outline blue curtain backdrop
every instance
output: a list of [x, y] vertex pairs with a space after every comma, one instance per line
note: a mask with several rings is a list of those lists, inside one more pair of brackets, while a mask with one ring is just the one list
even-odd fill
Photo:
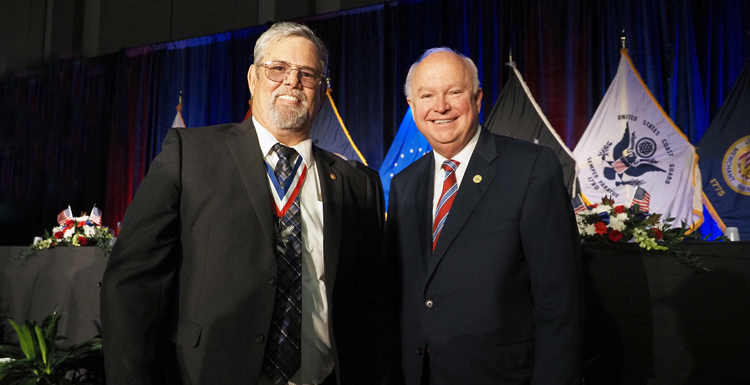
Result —
[[[330, 74], [335, 102], [352, 138], [372, 167], [378, 170], [408, 107], [401, 88], [409, 67], [428, 47], [449, 46], [464, 52], [478, 64], [484, 94], [482, 114], [489, 113], [508, 76], [507, 63], [510, 52], [545, 114], [568, 146], [574, 148], [615, 73], [623, 28], [632, 60], [656, 98], [693, 143], [697, 144], [750, 55], [750, 3], [745, 0], [611, 0], [531, 1], [428, 0], [395, 2], [298, 20], [310, 25], [323, 38], [331, 52]], [[179, 95], [183, 91], [183, 114], [187, 127], [241, 121], [247, 110], [248, 91], [246, 76], [255, 40], [266, 29], [265, 25], [198, 38], [129, 49], [107, 58], [61, 60], [42, 70], [19, 72], [0, 81], [0, 183], [0, 245], [30, 244], [32, 237], [53, 226], [55, 215], [69, 204], [77, 214], [97, 203], [104, 211], [104, 222], [113, 227], [121, 218], [173, 120]]]

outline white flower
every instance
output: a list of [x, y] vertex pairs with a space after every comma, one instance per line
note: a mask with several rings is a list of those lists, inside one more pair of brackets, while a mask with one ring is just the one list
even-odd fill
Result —
[[57, 226], [53, 228], [52, 231], [53, 234], [59, 232], [63, 230], [63, 226]]
[[65, 231], [63, 234], [63, 238], [70, 239], [73, 235], [75, 232], [75, 227], [71, 227], [66, 230]]
[[84, 235], [88, 238], [91, 238], [95, 236], [96, 234], [96, 229], [92, 226], [84, 225], [86, 226], [83, 226]]
[[596, 228], [594, 224], [590, 224], [585, 226], [584, 231], [586, 235], [595, 235], [596, 233]]
[[622, 231], [626, 228], [625, 218], [626, 220], [628, 215], [624, 214], [619, 214], [614, 216], [610, 216], [610, 220], [609, 227], [615, 230]]

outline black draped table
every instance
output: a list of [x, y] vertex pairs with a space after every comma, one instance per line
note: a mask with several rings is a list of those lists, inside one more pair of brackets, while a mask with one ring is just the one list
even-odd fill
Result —
[[[589, 363], [586, 373], [586, 384], [750, 384], [750, 242], [716, 243], [692, 242], [683, 244], [714, 271], [698, 273], [663, 252], [645, 251], [632, 244], [596, 245], [586, 244], [583, 248], [586, 292], [585, 357]], [[0, 315], [19, 321], [32, 318], [38, 322], [58, 308], [63, 314], [58, 331], [69, 338], [68, 346], [99, 334], [99, 284], [107, 261], [101, 250], [95, 247], [60, 247], [40, 252], [26, 261], [14, 260], [23, 247], [0, 247], [0, 281], [2, 288], [0, 299]], [[15, 334], [10, 327], [5, 326], [5, 339]]]
[[[57, 309], [62, 316], [58, 325], [58, 333], [69, 338], [61, 344], [68, 347], [100, 334], [99, 329], [99, 286], [107, 260], [99, 247], [59, 247], [40, 251], [26, 261], [15, 258], [25, 247], [0, 247], [0, 317], [8, 317], [19, 323], [31, 318], [41, 324], [46, 316], [51, 314]], [[18, 343], [15, 332], [4, 319], [4, 342]]]
[[585, 244], [583, 248], [586, 283], [585, 359], [590, 362], [586, 372], [586, 384], [750, 384], [750, 242], [684, 242], [684, 246], [710, 268], [711, 272], [696, 272], [665, 252], [641, 250], [636, 244], [597, 245]]

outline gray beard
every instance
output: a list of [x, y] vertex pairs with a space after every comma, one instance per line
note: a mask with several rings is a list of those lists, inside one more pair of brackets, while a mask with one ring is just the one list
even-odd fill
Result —
[[284, 130], [296, 131], [302, 128], [309, 121], [309, 113], [306, 101], [295, 107], [287, 106], [283, 108], [278, 108], [274, 103], [276, 99], [274, 98], [270, 103], [269, 110], [269, 117], [272, 123], [279, 129]]

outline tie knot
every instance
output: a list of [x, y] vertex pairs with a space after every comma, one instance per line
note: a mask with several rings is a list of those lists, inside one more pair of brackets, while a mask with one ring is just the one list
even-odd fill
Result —
[[279, 143], [273, 145], [272, 149], [276, 152], [280, 159], [282, 159], [288, 162], [291, 162], [293, 156], [297, 153], [295, 149], [284, 145]]
[[450, 159], [448, 159], [444, 161], [442, 165], [442, 169], [447, 172], [451, 171], [455, 172], [457, 168], [460, 164], [460, 162]]

